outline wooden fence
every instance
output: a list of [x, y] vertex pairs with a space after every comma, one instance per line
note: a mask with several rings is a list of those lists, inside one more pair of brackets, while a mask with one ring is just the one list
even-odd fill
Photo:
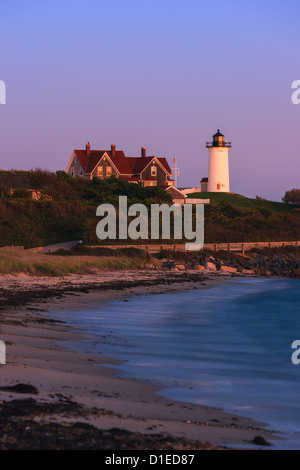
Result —
[[[206, 249], [214, 251], [219, 251], [221, 250], [231, 252], [239, 253], [243, 253], [254, 248], [264, 249], [263, 248], [285, 247], [292, 246], [300, 246], [300, 241], [292, 241], [290, 242], [258, 242], [236, 243], [204, 244], [203, 249]], [[163, 250], [180, 251], [186, 251], [185, 244], [149, 244], [147, 245], [103, 245], [91, 246], [91, 248], [95, 248], [101, 246], [104, 248], [116, 249], [121, 248], [130, 248], [134, 247], [139, 249], [143, 249], [152, 254], [158, 253]]]

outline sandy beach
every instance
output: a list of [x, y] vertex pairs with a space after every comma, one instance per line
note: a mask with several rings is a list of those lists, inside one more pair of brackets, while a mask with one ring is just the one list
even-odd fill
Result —
[[147, 293], [175, 292], [179, 290], [209, 287], [232, 277], [216, 273], [172, 272], [162, 270], [146, 271], [128, 271], [104, 272], [87, 275], [74, 275], [61, 278], [34, 278], [26, 276], [2, 276], [0, 282], [1, 311], [0, 339], [7, 344], [7, 365], [1, 365], [0, 396], [1, 424], [0, 449], [84, 449], [213, 449], [254, 446], [253, 441], [259, 435], [261, 442], [273, 440], [275, 436], [264, 428], [264, 424], [245, 418], [226, 413], [216, 408], [172, 401], [156, 395], [158, 389], [155, 385], [118, 377], [116, 369], [109, 368], [106, 364], [117, 364], [114, 360], [102, 356], [78, 353], [64, 347], [63, 342], [86, 340], [83, 332], [78, 331], [61, 321], [51, 318], [51, 310], [82, 308], [92, 302], [104, 303], [112, 299]]

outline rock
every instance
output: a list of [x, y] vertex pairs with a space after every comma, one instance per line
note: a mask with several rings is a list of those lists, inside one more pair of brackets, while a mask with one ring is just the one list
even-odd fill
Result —
[[1, 387], [0, 390], [14, 393], [27, 394], [32, 394], [36, 395], [40, 393], [39, 392], [37, 388], [32, 385], [28, 384], [21, 383], [16, 385], [11, 386]]
[[163, 260], [162, 265], [163, 268], [172, 268], [176, 265], [175, 264], [174, 260], [169, 260], [169, 259], [167, 260]]
[[220, 271], [226, 273], [235, 273], [237, 272], [237, 268], [226, 266], [222, 266]]
[[186, 270], [186, 267], [183, 265], [175, 265], [175, 269], [179, 270], [180, 271]]
[[252, 442], [256, 445], [263, 446], [270, 446], [270, 445], [263, 437], [259, 436], [255, 436]]
[[216, 271], [217, 269], [215, 264], [211, 262], [206, 262], [205, 264], [205, 268], [208, 270], [212, 271]]
[[295, 272], [294, 276], [296, 279], [300, 279], [300, 269], [297, 269]]
[[201, 265], [197, 265], [196, 269], [198, 269], [200, 271], [204, 271], [205, 269], [205, 267]]
[[249, 275], [253, 275], [254, 273], [254, 271], [252, 270], [247, 269], [243, 269], [242, 272], [242, 274]]

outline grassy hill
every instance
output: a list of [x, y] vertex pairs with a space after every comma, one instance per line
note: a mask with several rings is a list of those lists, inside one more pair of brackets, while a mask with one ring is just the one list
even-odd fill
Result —
[[[96, 226], [98, 222], [96, 215], [96, 209], [99, 204], [108, 203], [117, 207], [119, 196], [127, 196], [129, 206], [135, 203], [144, 203], [148, 209], [153, 204], [172, 203], [172, 198], [161, 188], [144, 188], [138, 185], [112, 178], [108, 180], [73, 178], [63, 172], [51, 173], [39, 171], [24, 172], [24, 176], [28, 179], [24, 188], [20, 187], [12, 193], [10, 189], [15, 176], [15, 172], [6, 172], [0, 180], [0, 246], [23, 245], [27, 248], [65, 241], [81, 239], [87, 244], [99, 244], [96, 234]], [[251, 199], [237, 194], [213, 193], [194, 193], [188, 197], [210, 199], [212, 204], [205, 206], [205, 243], [221, 243], [300, 240], [300, 210], [292, 205], [258, 199]], [[31, 200], [27, 190], [28, 186], [40, 194], [40, 200]], [[125, 243], [139, 244], [140, 240], [134, 241], [129, 240]]]
[[188, 196], [192, 198], [210, 199], [211, 203], [205, 207], [205, 243], [212, 243], [249, 242], [272, 241], [293, 241], [300, 240], [300, 209], [291, 204], [269, 201], [260, 198], [254, 199], [248, 198], [238, 194], [218, 193], [195, 193]]
[[215, 205], [220, 203], [225, 202], [236, 208], [243, 208], [250, 209], [265, 208], [275, 212], [283, 212], [287, 211], [289, 212], [294, 210], [293, 206], [289, 204], [278, 202], [269, 201], [264, 199], [252, 199], [238, 194], [230, 193], [216, 193], [203, 192], [199, 193], [188, 194], [188, 198], [193, 198], [210, 199], [211, 204]]

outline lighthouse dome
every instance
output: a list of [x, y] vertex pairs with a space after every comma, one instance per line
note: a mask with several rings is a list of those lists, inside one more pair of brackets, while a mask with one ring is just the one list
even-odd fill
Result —
[[219, 128], [217, 132], [213, 137], [224, 137], [224, 135], [220, 133], [220, 132]]
[[217, 132], [213, 137], [213, 142], [214, 146], [223, 146], [224, 142], [224, 135], [220, 132], [219, 128]]

